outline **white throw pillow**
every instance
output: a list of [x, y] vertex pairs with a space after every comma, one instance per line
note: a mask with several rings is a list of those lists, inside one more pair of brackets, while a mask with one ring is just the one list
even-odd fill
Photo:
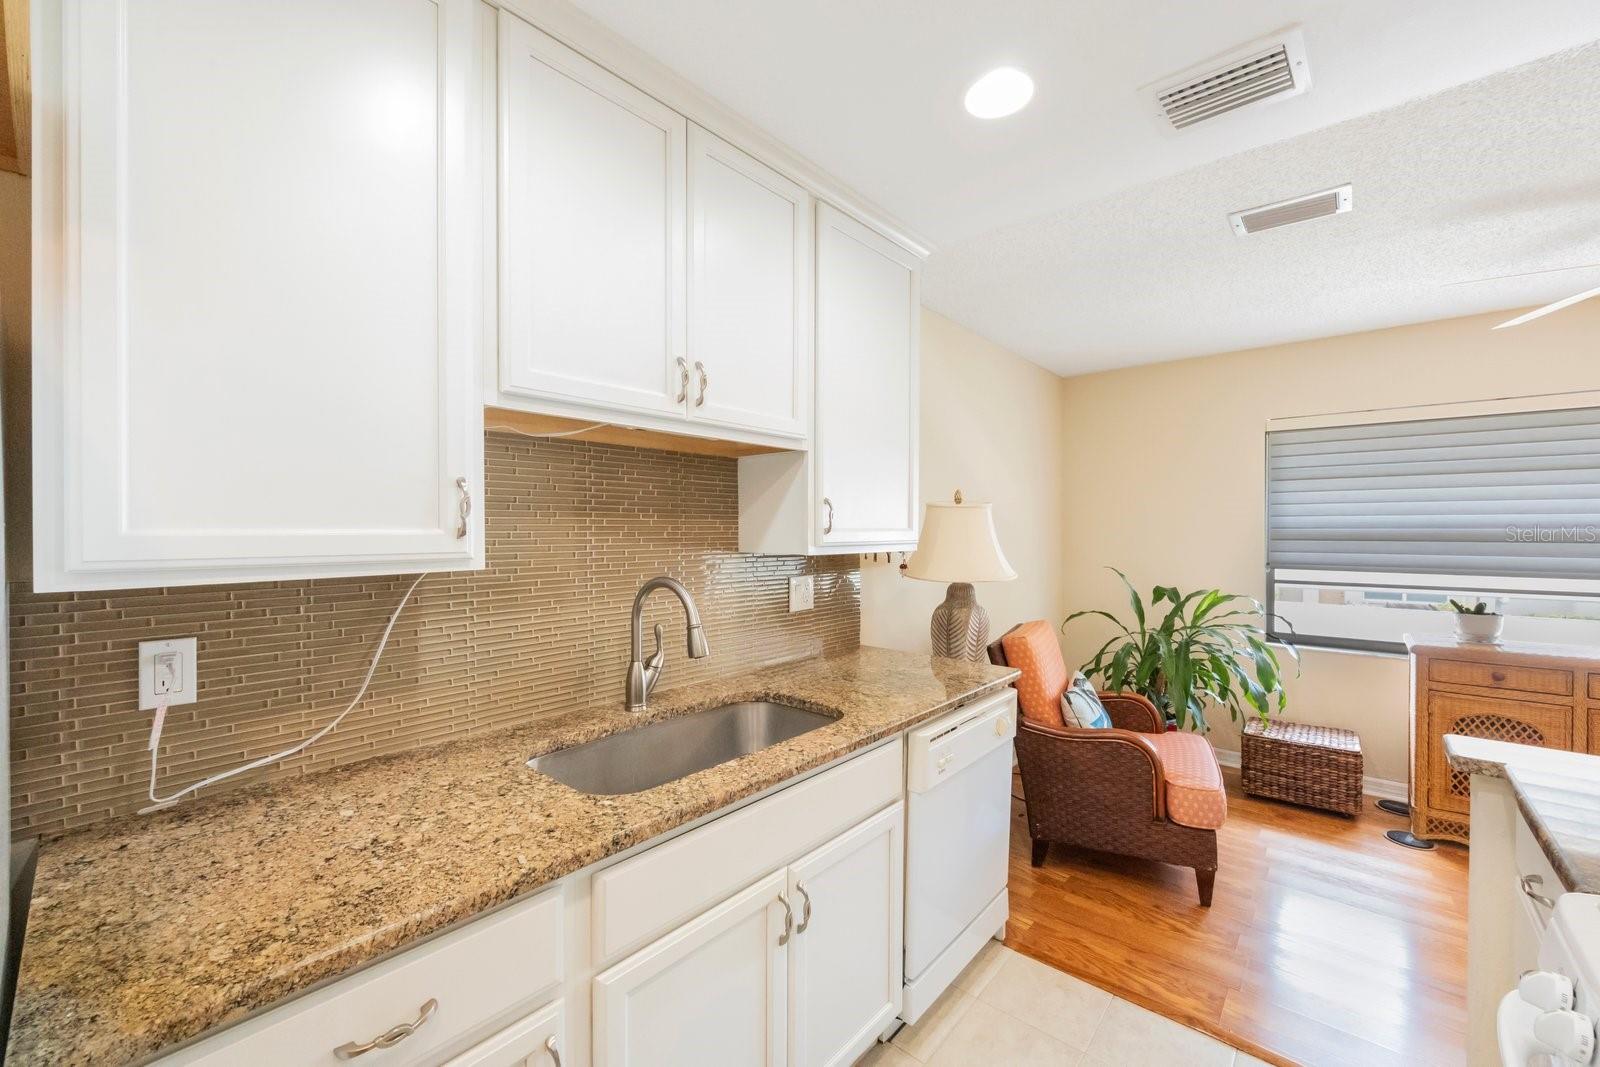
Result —
[[1113, 725], [1109, 715], [1099, 698], [1094, 686], [1082, 671], [1076, 673], [1061, 698], [1061, 711], [1064, 724], [1069, 727], [1088, 728], [1108, 728]]

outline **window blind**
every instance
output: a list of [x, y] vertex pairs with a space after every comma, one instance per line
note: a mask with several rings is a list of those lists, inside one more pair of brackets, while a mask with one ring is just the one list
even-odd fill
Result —
[[1285, 571], [1487, 577], [1514, 580], [1501, 588], [1563, 588], [1567, 582], [1600, 580], [1600, 407], [1572, 409], [1269, 432], [1267, 436], [1268, 492], [1268, 564], [1282, 578]]

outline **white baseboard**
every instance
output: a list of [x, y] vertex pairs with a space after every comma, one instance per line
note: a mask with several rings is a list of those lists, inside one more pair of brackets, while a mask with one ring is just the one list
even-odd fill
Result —
[[[1375, 798], [1405, 801], [1409, 799], [1408, 783], [1369, 776], [1364, 776], [1362, 790], [1364, 794]], [[1215, 749], [1218, 761], [1221, 765], [1232, 768], [1239, 768], [1241, 760], [1240, 752], [1234, 751]]]

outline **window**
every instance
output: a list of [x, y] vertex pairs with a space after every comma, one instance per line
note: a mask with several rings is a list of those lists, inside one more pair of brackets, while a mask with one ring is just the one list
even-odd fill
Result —
[[1506, 640], [1600, 645], [1600, 407], [1572, 409], [1272, 431], [1267, 434], [1267, 550], [1269, 611], [1288, 623], [1281, 633], [1307, 645], [1403, 651], [1405, 635], [1450, 634], [1455, 628], [1446, 601], [1484, 601], [1506, 617]]

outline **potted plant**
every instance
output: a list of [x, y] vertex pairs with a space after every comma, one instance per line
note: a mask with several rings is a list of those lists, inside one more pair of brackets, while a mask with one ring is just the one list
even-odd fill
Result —
[[1457, 635], [1460, 642], [1497, 644], [1503, 628], [1504, 619], [1499, 613], [1490, 611], [1486, 602], [1478, 600], [1471, 608], [1451, 597], [1445, 607], [1455, 614]]
[[[1063, 629], [1075, 619], [1092, 615], [1107, 619], [1119, 629], [1081, 669], [1105, 690], [1137, 692], [1149, 699], [1178, 727], [1205, 732], [1207, 703], [1225, 707], [1234, 721], [1253, 715], [1265, 720], [1274, 704], [1280, 712], [1287, 703], [1279, 660], [1262, 624], [1267, 616], [1261, 604], [1252, 598], [1208, 588], [1182, 594], [1175, 587], [1155, 586], [1147, 604], [1122, 572], [1112, 568], [1127, 588], [1132, 618], [1127, 622], [1104, 610], [1077, 611], [1063, 622]], [[1283, 643], [1282, 648], [1298, 663], [1298, 653], [1292, 644]]]

